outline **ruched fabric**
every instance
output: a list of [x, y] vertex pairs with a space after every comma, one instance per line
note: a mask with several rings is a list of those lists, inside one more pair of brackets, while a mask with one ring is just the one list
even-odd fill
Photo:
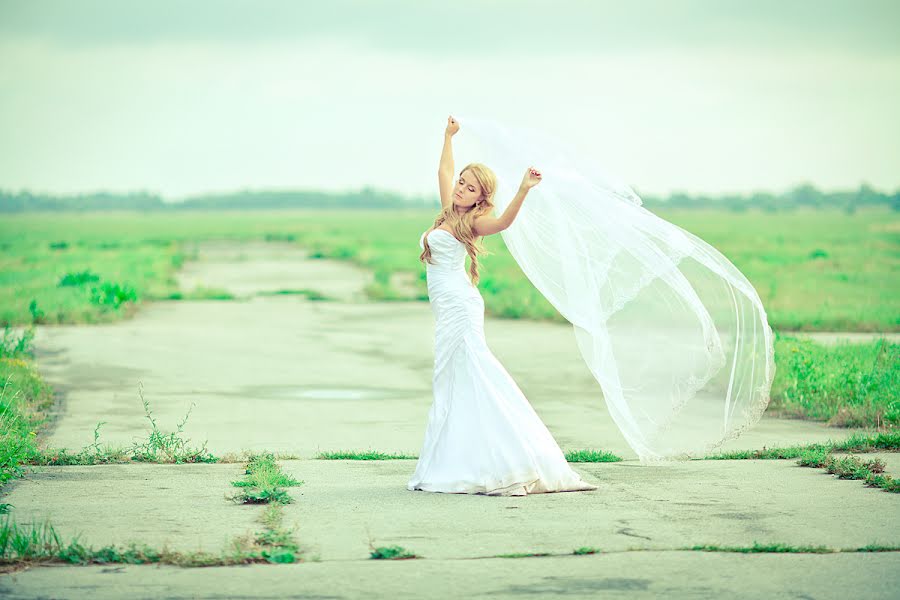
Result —
[[419, 244], [427, 234], [434, 264], [426, 264], [428, 294], [435, 321], [433, 389], [433, 401], [428, 414], [423, 445], [414, 472], [407, 485], [408, 490], [495, 495], [514, 495], [566, 491], [593, 490], [599, 487], [586, 482], [570, 467], [556, 441], [512, 378], [487, 346], [484, 331], [484, 302], [476, 286], [472, 284], [465, 269], [466, 248], [450, 231], [436, 229], [422, 234]]

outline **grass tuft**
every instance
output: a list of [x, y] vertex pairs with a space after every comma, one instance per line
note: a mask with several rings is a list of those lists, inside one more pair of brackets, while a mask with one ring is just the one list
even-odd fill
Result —
[[190, 439], [182, 437], [184, 427], [194, 405], [193, 403], [174, 431], [166, 433], [159, 428], [151, 410], [149, 402], [143, 395], [143, 384], [139, 382], [139, 392], [144, 409], [145, 417], [150, 422], [150, 430], [146, 439], [133, 442], [128, 448], [99, 444], [99, 429], [105, 422], [99, 422], [94, 431], [94, 442], [74, 454], [65, 449], [53, 449], [33, 450], [27, 461], [31, 465], [54, 466], [86, 465], [133, 462], [171, 463], [177, 464], [196, 463], [216, 463], [220, 459], [208, 452], [205, 441], [200, 447], [191, 446]]
[[542, 552], [544, 553], [510, 553], [493, 555], [493, 557], [500, 558], [515, 558], [536, 557], [551, 556], [554, 554], [550, 553]]
[[569, 451], [565, 453], [566, 460], [571, 463], [606, 462], [616, 462], [624, 460], [620, 457], [610, 452], [599, 450], [585, 449], [581, 450]]
[[184, 552], [172, 551], [165, 547], [160, 550], [147, 545], [131, 544], [127, 546], [104, 546], [97, 549], [82, 544], [77, 537], [65, 542], [48, 520], [21, 525], [17, 524], [8, 516], [0, 526], [0, 565], [21, 567], [33, 564], [56, 563], [75, 565], [106, 564], [164, 564], [185, 567], [223, 566], [256, 563], [292, 563], [301, 561], [301, 553], [292, 531], [285, 529], [282, 524], [283, 517], [279, 505], [270, 505], [262, 517], [263, 531], [236, 537], [226, 550], [218, 554], [203, 552]]
[[855, 432], [845, 440], [777, 448], [765, 448], [761, 450], [729, 452], [706, 456], [705, 459], [779, 459], [796, 458], [798, 466], [822, 468], [842, 479], [861, 479], [870, 487], [876, 487], [892, 493], [900, 493], [900, 483], [889, 475], [883, 474], [885, 466], [880, 459], [864, 461], [855, 456], [835, 457], [832, 452], [846, 452], [867, 453], [881, 451], [900, 452], [900, 431], [893, 430], [871, 434]]
[[420, 558], [415, 554], [408, 551], [404, 548], [397, 545], [392, 546], [371, 548], [370, 559], [383, 559], [398, 560], [416, 558]]
[[364, 451], [327, 451], [318, 453], [315, 457], [316, 459], [331, 460], [380, 460], [403, 459], [416, 459], [418, 456], [399, 453], [390, 454], [372, 450]]
[[231, 500], [245, 504], [267, 504], [272, 503], [287, 504], [292, 502], [291, 496], [282, 487], [289, 487], [298, 486], [304, 483], [284, 473], [276, 462], [274, 455], [270, 453], [250, 455], [245, 470], [245, 479], [231, 482], [233, 486], [241, 488], [240, 492], [232, 496]]
[[786, 544], [774, 543], [762, 544], [754, 541], [753, 546], [729, 546], [707, 545], [695, 545], [687, 549], [699, 551], [731, 552], [746, 553], [814, 553], [818, 554], [839, 552], [842, 550], [821, 546], [794, 546]]

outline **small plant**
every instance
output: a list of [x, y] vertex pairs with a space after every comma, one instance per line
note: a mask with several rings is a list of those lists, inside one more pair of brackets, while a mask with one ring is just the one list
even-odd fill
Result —
[[32, 343], [35, 335], [35, 329], [32, 325], [23, 330], [21, 337], [15, 335], [8, 324], [4, 326], [4, 332], [2, 340], [0, 343], [0, 358], [10, 358], [33, 357], [34, 351]]
[[397, 560], [402, 559], [417, 558], [417, 555], [408, 551], [404, 548], [397, 545], [374, 548], [370, 546], [371, 551], [370, 556], [371, 559], [386, 559]]
[[252, 557], [256, 560], [279, 564], [299, 562], [301, 559], [299, 546], [294, 537], [294, 530], [285, 529], [282, 523], [283, 515], [280, 503], [268, 505], [260, 520], [264, 527], [263, 531], [238, 537], [234, 540], [233, 545], [236, 556]]
[[32, 299], [29, 305], [29, 311], [32, 317], [32, 323], [34, 324], [45, 323], [45, 313], [38, 307], [36, 299]]
[[696, 545], [687, 549], [699, 551], [751, 553], [817, 553], [815, 554], [840, 552], [842, 550], [821, 546], [792, 546], [788, 544], [774, 543], [765, 544], [754, 541], [753, 546], [739, 546], [735, 547], [711, 545]]
[[74, 273], [68, 273], [61, 278], [57, 287], [76, 286], [80, 286], [86, 283], [97, 281], [101, 278], [98, 275], [87, 270]]
[[99, 286], [95, 286], [91, 288], [91, 303], [106, 308], [111, 308], [114, 310], [118, 310], [122, 304], [137, 301], [137, 292], [129, 285], [110, 282], [104, 282]]
[[139, 383], [139, 391], [145, 414], [151, 425], [147, 440], [135, 441], [128, 447], [114, 447], [99, 444], [100, 430], [105, 421], [98, 422], [94, 430], [94, 441], [74, 454], [65, 449], [46, 449], [32, 452], [28, 460], [29, 464], [45, 466], [85, 465], [131, 462], [184, 463], [212, 463], [219, 462], [219, 458], [207, 451], [205, 441], [200, 448], [190, 446], [190, 439], [182, 437], [184, 426], [194, 405], [189, 410], [173, 432], [166, 433], [160, 430], [152, 413], [149, 402], [143, 396], [143, 384]]
[[80, 543], [77, 536], [67, 543], [47, 520], [21, 525], [14, 523], [8, 516], [0, 526], [0, 564], [26, 565], [38, 563], [55, 563], [85, 565], [96, 564], [165, 564], [183, 567], [201, 567], [261, 563], [288, 563], [301, 561], [298, 546], [292, 536], [292, 532], [282, 529], [280, 523], [280, 514], [273, 515], [267, 512], [263, 519], [265, 530], [233, 540], [231, 549], [217, 555], [205, 552], [178, 552], [164, 548], [159, 550], [146, 545], [131, 544], [124, 547], [110, 545], [95, 549]]
[[800, 466], [819, 468], [823, 467], [827, 458], [830, 454], [830, 450], [825, 448], [810, 448], [802, 451], [797, 462]]
[[380, 460], [403, 459], [416, 459], [418, 456], [399, 453], [389, 454], [373, 450], [357, 451], [342, 451], [326, 451], [318, 453], [315, 458], [326, 460]]
[[21, 390], [16, 390], [12, 397], [8, 397], [12, 375], [8, 375], [0, 392], [0, 486], [12, 479], [25, 475], [22, 465], [30, 454], [34, 452], [34, 446], [35, 432], [29, 430], [27, 423], [15, 408], [17, 397], [21, 394]]
[[405, 559], [422, 558], [398, 545], [374, 547], [373, 540], [367, 526], [366, 528], [368, 539], [368, 545], [370, 552], [370, 559], [383, 559], [394, 560]]
[[872, 434], [856, 432], [844, 440], [793, 446], [780, 448], [763, 448], [762, 450], [729, 452], [706, 456], [705, 459], [781, 459], [796, 458], [799, 466], [825, 469], [843, 479], [862, 479], [869, 487], [877, 487], [893, 493], [900, 493], [900, 481], [894, 479], [889, 475], [882, 474], [884, 469], [884, 463], [878, 459], [864, 462], [854, 456], [839, 458], [833, 457], [833, 452], [851, 452], [864, 453], [882, 450], [893, 451], [900, 450], [900, 431], [891, 430]]
[[267, 504], [271, 503], [286, 504], [292, 502], [290, 495], [282, 488], [297, 486], [303, 483], [284, 473], [276, 462], [273, 453], [264, 453], [262, 454], [251, 454], [245, 469], [245, 479], [238, 481], [232, 481], [233, 486], [243, 488], [241, 492], [231, 497], [233, 501], [246, 504]]
[[191, 463], [206, 462], [216, 462], [217, 458], [209, 453], [206, 448], [206, 442], [199, 448], [193, 448], [188, 445], [190, 440], [181, 437], [184, 426], [195, 404], [193, 402], [183, 419], [177, 426], [176, 431], [164, 433], [159, 429], [150, 409], [149, 402], [143, 397], [143, 384], [139, 382], [139, 392], [145, 413], [145, 418], [152, 424], [148, 439], [143, 442], [134, 444], [132, 448], [132, 459], [136, 461], [151, 462]]
[[587, 450], [570, 451], [565, 453], [566, 460], [571, 463], [586, 462], [615, 462], [622, 461], [622, 458], [612, 453], [606, 451], [586, 449]]

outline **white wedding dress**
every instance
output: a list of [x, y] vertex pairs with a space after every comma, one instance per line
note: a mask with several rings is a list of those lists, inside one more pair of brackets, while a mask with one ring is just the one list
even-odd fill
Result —
[[418, 245], [424, 249], [423, 239], [427, 233], [433, 264], [426, 264], [428, 295], [435, 319], [433, 401], [428, 414], [423, 447], [406, 489], [435, 492], [517, 496], [535, 493], [594, 490], [599, 487], [586, 482], [570, 467], [556, 441], [512, 378], [488, 348], [484, 334], [484, 302], [476, 286], [472, 284], [465, 270], [466, 247], [451, 233], [440, 228], [422, 234]]

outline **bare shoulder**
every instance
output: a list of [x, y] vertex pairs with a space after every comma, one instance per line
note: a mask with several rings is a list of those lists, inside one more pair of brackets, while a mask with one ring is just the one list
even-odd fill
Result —
[[497, 233], [507, 228], [507, 226], [504, 222], [497, 218], [489, 215], [482, 215], [475, 218], [473, 222], [473, 228], [475, 231], [476, 235], [485, 236]]

